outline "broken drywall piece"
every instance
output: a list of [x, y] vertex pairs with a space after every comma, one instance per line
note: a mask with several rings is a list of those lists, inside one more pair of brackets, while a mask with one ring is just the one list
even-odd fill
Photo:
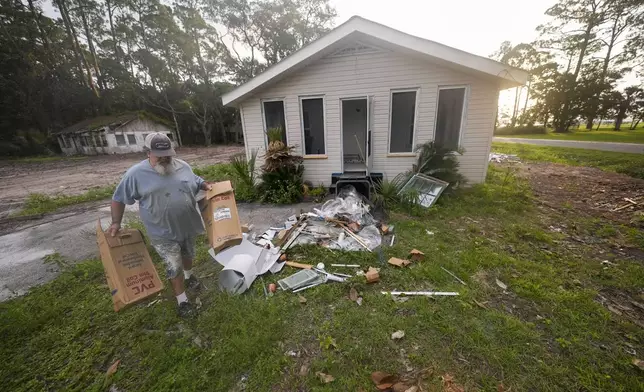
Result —
[[408, 260], [393, 257], [388, 260], [388, 262], [389, 264], [400, 267], [404, 267], [412, 263]]
[[391, 339], [393, 340], [397, 340], [401, 339], [405, 336], [405, 332], [403, 330], [399, 330], [393, 333], [392, 332]]
[[498, 286], [504, 290], [504, 291], [507, 290], [507, 286], [504, 282], [500, 281], [497, 277], [496, 282], [497, 286]]
[[409, 256], [412, 261], [420, 261], [424, 259], [425, 258], [425, 254], [423, 252], [416, 249], [412, 249], [410, 252]]

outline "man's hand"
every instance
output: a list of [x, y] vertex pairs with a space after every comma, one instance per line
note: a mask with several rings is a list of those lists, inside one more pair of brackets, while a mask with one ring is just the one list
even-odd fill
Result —
[[212, 185], [206, 182], [203, 182], [202, 185], [202, 190], [209, 191], [212, 189]]
[[108, 232], [112, 237], [116, 236], [121, 227], [121, 224], [119, 223], [112, 223], [109, 228], [108, 231]]

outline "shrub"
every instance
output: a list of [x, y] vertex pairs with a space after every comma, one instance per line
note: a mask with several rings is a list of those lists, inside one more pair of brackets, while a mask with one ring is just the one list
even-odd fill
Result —
[[514, 127], [499, 127], [494, 131], [494, 135], [514, 135], [535, 134], [546, 134], [547, 132], [546, 128], [542, 126], [518, 126]]
[[262, 167], [262, 171], [261, 178], [262, 182], [259, 188], [262, 201], [271, 203], [286, 204], [300, 201], [303, 195], [303, 174], [304, 168], [302, 164], [303, 158], [292, 154], [294, 147], [285, 145], [281, 140], [282, 132], [280, 128], [272, 128], [267, 132], [269, 139], [269, 144]]
[[410, 174], [421, 173], [450, 183], [449, 188], [452, 189], [457, 187], [465, 182], [464, 176], [458, 172], [459, 164], [456, 153], [460, 154], [465, 153], [463, 149], [454, 150], [436, 145], [432, 140], [417, 146], [415, 151], [418, 155], [416, 162], [413, 166]]
[[237, 154], [231, 158], [231, 169], [235, 175], [233, 180], [235, 184], [235, 192], [237, 200], [248, 201], [256, 200], [256, 188], [257, 184], [256, 171], [255, 165], [256, 167], [257, 150], [252, 150], [250, 159], [247, 161], [245, 154]]

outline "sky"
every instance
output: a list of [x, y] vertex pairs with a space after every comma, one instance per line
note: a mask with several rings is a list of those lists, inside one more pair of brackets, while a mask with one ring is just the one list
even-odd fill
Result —
[[341, 24], [354, 15], [360, 16], [416, 36], [431, 40], [475, 54], [487, 57], [498, 49], [502, 41], [509, 40], [514, 44], [533, 41], [537, 36], [535, 29], [538, 25], [546, 22], [547, 18], [543, 13], [557, 0], [345, 0], [331, 0], [338, 13], [337, 24]]

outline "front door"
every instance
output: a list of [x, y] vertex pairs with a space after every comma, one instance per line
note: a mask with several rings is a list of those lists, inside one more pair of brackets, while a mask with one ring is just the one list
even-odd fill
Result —
[[341, 122], [342, 130], [343, 168], [343, 173], [363, 174], [367, 174], [368, 169], [369, 151], [368, 144], [369, 112], [369, 100], [366, 96], [362, 98], [353, 98], [341, 100], [342, 104], [342, 118]]

